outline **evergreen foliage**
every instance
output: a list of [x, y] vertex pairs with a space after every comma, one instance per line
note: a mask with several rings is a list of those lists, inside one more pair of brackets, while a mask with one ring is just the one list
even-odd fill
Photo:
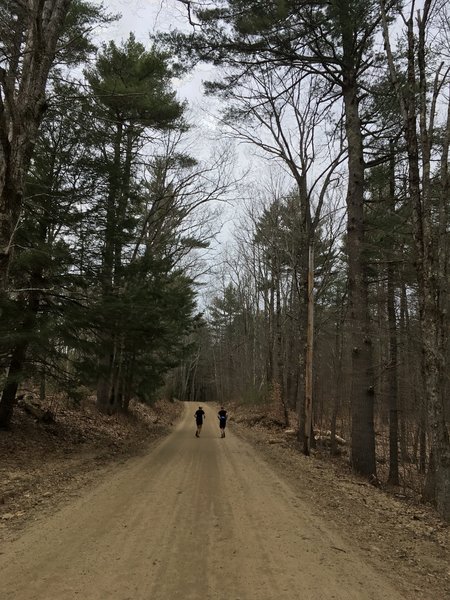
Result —
[[[86, 83], [84, 87], [66, 77], [63, 84], [61, 63], [50, 78], [51, 98], [40, 131], [26, 183], [23, 214], [16, 235], [16, 250], [10, 271], [12, 294], [1, 297], [2, 307], [0, 356], [6, 377], [3, 381], [3, 395], [13, 400], [20, 383], [39, 381], [43, 390], [46, 382], [65, 390], [76, 401], [80, 386], [97, 391], [99, 409], [107, 411], [126, 410], [132, 398], [145, 402], [152, 402], [166, 375], [185, 356], [189, 335], [196, 321], [195, 271], [188, 272], [187, 256], [208, 245], [194, 225], [186, 226], [186, 218], [204, 202], [202, 187], [184, 190], [195, 178], [198, 162], [172, 143], [165, 149], [156, 138], [173, 133], [180, 138], [188, 128], [183, 118], [184, 107], [171, 87], [173, 77], [180, 72], [170, 53], [154, 46], [148, 50], [131, 35], [122, 45], [104, 44], [93, 66], [86, 70]], [[82, 32], [96, 19], [103, 23], [113, 19], [88, 3], [76, 2], [67, 17], [59, 57], [68, 66], [80, 63], [96, 48]], [[81, 36], [70, 60], [64, 57], [63, 43], [71, 35]], [[10, 423], [11, 409], [4, 424]]]

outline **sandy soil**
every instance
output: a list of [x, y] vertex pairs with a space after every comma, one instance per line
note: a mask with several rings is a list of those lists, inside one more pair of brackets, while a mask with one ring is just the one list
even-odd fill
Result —
[[[370, 542], [370, 534], [365, 542], [342, 519], [333, 519], [320, 500], [314, 497], [313, 473], [306, 468], [303, 473], [307, 486], [301, 484], [294, 456], [288, 449], [265, 443], [258, 450], [258, 439], [247, 441], [231, 422], [226, 439], [220, 439], [214, 407], [205, 407], [207, 418], [200, 439], [194, 437], [193, 406], [187, 405], [183, 416], [171, 435], [144, 454], [108, 469], [96, 484], [79, 489], [79, 497], [73, 498], [52, 515], [45, 515], [26, 528], [18, 538], [6, 538], [0, 550], [1, 591], [8, 600], [176, 600], [257, 600], [320, 600], [324, 599], [355, 600], [413, 600], [427, 597], [413, 578], [408, 582], [408, 572], [383, 568], [384, 557], [360, 548]], [[434, 592], [428, 597], [437, 600], [445, 599], [448, 592], [440, 585], [441, 597]], [[331, 483], [322, 477], [323, 486]]]

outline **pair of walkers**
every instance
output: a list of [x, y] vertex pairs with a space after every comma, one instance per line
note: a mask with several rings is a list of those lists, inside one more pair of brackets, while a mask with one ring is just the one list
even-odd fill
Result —
[[[205, 416], [205, 413], [200, 405], [194, 415], [196, 422], [197, 428], [195, 436], [199, 438]], [[227, 419], [227, 412], [222, 405], [218, 413], [219, 425], [221, 435], [221, 439], [225, 437], [225, 430]]]

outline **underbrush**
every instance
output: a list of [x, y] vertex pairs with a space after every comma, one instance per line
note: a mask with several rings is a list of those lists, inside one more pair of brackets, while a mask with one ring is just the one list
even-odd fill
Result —
[[147, 447], [150, 442], [168, 433], [170, 427], [182, 411], [181, 403], [160, 400], [151, 406], [134, 403], [127, 414], [104, 415], [97, 411], [93, 397], [84, 398], [78, 405], [60, 395], [51, 397], [39, 407], [45, 412], [50, 410], [53, 418], [51, 422], [39, 421], [23, 409], [16, 407], [10, 430], [0, 432], [0, 538], [20, 529], [31, 518], [48, 510], [53, 510], [56, 504], [74, 494], [86, 484], [101, 476], [104, 467], [136, 454]]
[[[298, 426], [298, 415], [289, 409], [287, 421], [284, 408], [277, 398], [272, 396], [269, 400], [249, 403], [235, 401], [229, 407], [230, 420], [249, 428], [269, 434], [269, 443], [279, 443], [290, 447], [296, 451], [301, 452], [302, 450], [297, 440]], [[425, 476], [414, 460], [402, 461], [399, 454], [399, 486], [388, 485], [389, 473], [389, 434], [388, 427], [379, 425], [377, 429], [376, 440], [376, 450], [377, 470], [376, 477], [370, 482], [397, 498], [405, 500], [418, 506], [423, 503], [422, 498], [425, 482]], [[315, 437], [311, 450], [311, 456], [319, 460], [332, 463], [337, 471], [346, 476], [351, 473], [350, 446], [350, 437], [340, 437], [336, 455], [331, 454], [331, 431], [316, 427], [314, 431]], [[411, 456], [414, 448], [411, 448]]]

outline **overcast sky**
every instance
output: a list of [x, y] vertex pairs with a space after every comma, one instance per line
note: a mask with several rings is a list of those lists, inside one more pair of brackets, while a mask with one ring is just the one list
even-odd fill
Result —
[[116, 38], [126, 37], [129, 31], [134, 31], [138, 39], [144, 42], [148, 39], [148, 33], [160, 30], [169, 30], [175, 28], [186, 29], [188, 25], [183, 8], [176, 0], [109, 0], [106, 4], [110, 12], [122, 13], [122, 19], [114, 26]]
[[[231, 231], [238, 225], [243, 205], [242, 197], [251, 197], [257, 202], [258, 190], [271, 180], [273, 171], [275, 177], [280, 177], [280, 171], [255, 155], [254, 147], [238, 145], [223, 137], [216, 117], [220, 106], [219, 100], [205, 97], [202, 92], [202, 81], [213, 78], [213, 67], [201, 64], [194, 72], [186, 76], [182, 81], [175, 84], [180, 97], [187, 99], [190, 107], [189, 120], [194, 127], [192, 134], [193, 143], [190, 152], [198, 159], [208, 161], [209, 156], [220, 147], [231, 147], [235, 155], [234, 164], [235, 177], [241, 180], [243, 173], [249, 173], [244, 179], [232, 207], [223, 210], [223, 218], [222, 229], [217, 241], [219, 247], [231, 239]], [[134, 33], [137, 40], [146, 45], [149, 40], [149, 35], [158, 31], [168, 31], [175, 29], [191, 31], [184, 6], [175, 0], [104, 0], [109, 12], [122, 14], [122, 18], [101, 32], [100, 39], [104, 41], [113, 40], [118, 43], [127, 38], [130, 32]]]
[[[128, 38], [130, 32], [134, 33], [138, 41], [148, 45], [150, 35], [159, 31], [168, 31], [175, 29], [189, 31], [190, 27], [184, 7], [175, 0], [103, 0], [108, 12], [122, 14], [121, 19], [99, 32], [99, 39], [106, 42], [112, 40], [118, 43]], [[216, 117], [219, 104], [216, 99], [206, 98], [202, 92], [202, 80], [211, 78], [212, 70], [210, 66], [202, 65], [175, 84], [179, 96], [189, 102], [188, 121], [194, 126], [191, 136], [194, 141], [189, 152], [198, 159], [206, 161], [221, 146], [227, 146], [231, 143], [221, 138]], [[223, 244], [229, 241], [237, 210], [222, 205], [222, 219], [216, 223], [221, 232], [211, 250], [212, 255], [216, 256]], [[236, 177], [249, 163], [246, 150], [238, 149], [240, 166], [236, 170]]]

